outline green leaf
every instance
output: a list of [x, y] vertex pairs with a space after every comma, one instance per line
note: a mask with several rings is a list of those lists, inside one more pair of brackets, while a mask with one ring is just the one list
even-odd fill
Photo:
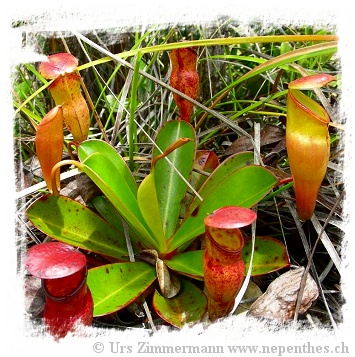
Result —
[[99, 214], [100, 216], [112, 225], [123, 235], [124, 235], [124, 228], [122, 222], [122, 218], [119, 214], [118, 212], [110, 202], [105, 196], [96, 196], [96, 197], [92, 199], [90, 203], [93, 207]]
[[147, 175], [142, 182], [139, 187], [137, 195], [138, 204], [143, 217], [147, 225], [150, 229], [154, 235], [157, 240], [163, 245], [166, 239], [163, 228], [160, 212], [160, 208], [157, 196], [157, 193], [154, 180], [155, 176], [153, 172]]
[[[90, 203], [103, 219], [104, 219], [118, 230], [123, 237], [125, 234], [125, 230], [123, 224], [123, 219], [118, 212], [114, 207], [110, 201], [104, 196], [96, 196]], [[129, 227], [129, 233], [130, 237], [134, 242], [138, 242], [139, 240], [136, 234]]]
[[[187, 185], [167, 160], [163, 158], [156, 163], [154, 170], [154, 176], [159, 208], [165, 237], [169, 238], [175, 231], [179, 216], [182, 203], [187, 187]], [[164, 151], [179, 138], [190, 138], [194, 140], [173, 151], [167, 157], [184, 178], [188, 181], [190, 174], [192, 170], [195, 152], [195, 132], [192, 126], [188, 123], [184, 121], [171, 121], [166, 123], [159, 131], [156, 138], [156, 144], [153, 153], [153, 158], [161, 154], [157, 147]]]
[[207, 309], [207, 298], [201, 290], [192, 283], [184, 279], [181, 279], [181, 288], [179, 293], [174, 297], [169, 299], [165, 298], [156, 290], [153, 297], [153, 305], [156, 312], [162, 319], [174, 326], [181, 328], [186, 324], [190, 325], [201, 321]]
[[[247, 152], [242, 152], [232, 155], [229, 157], [219, 165], [217, 167], [205, 182], [199, 191], [200, 197], [207, 197], [210, 191], [214, 189], [226, 176], [231, 174], [239, 169], [239, 168], [253, 164], [254, 156], [253, 152], [245, 151]], [[201, 201], [196, 197], [195, 197], [190, 206], [187, 215], [191, 214]]]
[[118, 258], [127, 257], [128, 255], [124, 236], [112, 226], [96, 214], [81, 204], [69, 198], [62, 196], [54, 196], [49, 194], [41, 197], [32, 204], [26, 211], [27, 216], [34, 225], [43, 232], [51, 237], [63, 242], [86, 250], [95, 252]]
[[[257, 236], [255, 240], [255, 247], [254, 251], [252, 271], [251, 275], [254, 276], [271, 273], [272, 272], [289, 266], [290, 264], [289, 259], [286, 248], [280, 241], [272, 237], [264, 236]], [[245, 263], [245, 272], [247, 272], [249, 265], [251, 254], [252, 245], [251, 238], [246, 238], [244, 246], [242, 253], [243, 260]]]
[[121, 263], [109, 264], [94, 268], [89, 270], [87, 279], [87, 283], [92, 295], [94, 303], [94, 316], [102, 316], [120, 310], [132, 302], [144, 292], [156, 279], [155, 269], [146, 263], [142, 262], [130, 262], [126, 263]]
[[[209, 174], [211, 174], [220, 164], [218, 157], [215, 152], [208, 150], [196, 150], [195, 157], [193, 166], [193, 170], [191, 174], [189, 182], [195, 191], [199, 191], [202, 186], [207, 179], [208, 175], [203, 174], [198, 171], [202, 171]], [[186, 216], [187, 209], [189, 208], [195, 196], [191, 189], [188, 189], [188, 194], [186, 194], [183, 200], [183, 204], [180, 211], [180, 217]], [[198, 201], [195, 203], [198, 204]]]
[[[232, 173], [228, 173], [215, 184], [211, 190], [206, 188], [205, 195], [202, 196], [203, 200], [186, 219], [168, 243], [168, 251], [171, 252], [178, 248], [181, 249], [189, 243], [196, 237], [204, 232], [204, 220], [206, 216], [219, 208], [230, 205], [250, 208], [261, 200], [271, 189], [278, 181], [274, 175], [266, 169], [260, 166], [251, 165], [243, 167]], [[213, 182], [214, 172], [210, 177], [208, 181]], [[208, 185], [207, 180], [203, 187]]]
[[151, 233], [144, 224], [144, 220], [140, 211], [136, 197], [133, 192], [129, 189], [128, 185], [118, 170], [114, 165], [111, 160], [101, 153], [96, 152], [85, 158], [83, 162], [82, 169], [101, 190], [106, 197], [110, 201], [134, 232], [139, 236], [142, 243], [145, 247], [160, 250], [159, 244], [156, 242]]
[[[123, 159], [112, 146], [100, 140], [87, 140], [79, 145], [78, 153], [82, 163], [91, 168], [97, 176], [90, 175], [87, 171], [88, 176], [99, 186], [118, 211], [126, 220], [132, 230], [137, 229], [137, 234], [141, 236], [143, 243], [146, 248], [157, 248], [157, 244], [151, 234], [144, 225], [144, 221], [139, 208], [137, 200], [137, 186], [133, 176], [126, 163]], [[139, 245], [137, 237], [131, 237], [135, 246]], [[117, 197], [114, 197], [108, 188], [111, 188]], [[83, 170], [85, 173], [85, 165]], [[106, 190], [102, 187], [106, 186]], [[121, 201], [121, 204], [116, 201]], [[99, 157], [94, 155], [100, 155]], [[114, 202], [117, 202], [116, 206]]]
[[[91, 140], [87, 140], [81, 143], [78, 148], [78, 155], [81, 162], [82, 162], [88, 157], [92, 154], [98, 152], [102, 154], [108, 158], [112, 162], [116, 169], [119, 174], [120, 178], [125, 181], [127, 186], [135, 196], [137, 192], [137, 185], [135, 180], [125, 161], [111, 145], [101, 140], [93, 139]], [[112, 178], [115, 179], [115, 177]]]
[[174, 257], [168, 260], [163, 260], [169, 268], [179, 273], [198, 280], [203, 280], [204, 275], [203, 268], [203, 258], [204, 250], [194, 250], [196, 251], [191, 251], [175, 255]]

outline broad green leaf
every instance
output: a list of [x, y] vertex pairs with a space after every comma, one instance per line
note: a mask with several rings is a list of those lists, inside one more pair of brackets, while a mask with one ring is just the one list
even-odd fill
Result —
[[96, 152], [87, 157], [83, 162], [82, 169], [101, 190], [106, 197], [110, 201], [134, 232], [139, 236], [142, 243], [146, 248], [152, 248], [160, 251], [159, 244], [156, 242], [151, 233], [144, 224], [144, 220], [140, 211], [136, 198], [114, 165], [107, 157], [100, 153]]
[[[165, 237], [169, 238], [175, 231], [179, 216], [182, 203], [187, 187], [187, 185], [167, 160], [163, 158], [156, 163], [154, 170], [154, 176], [159, 208]], [[159, 131], [156, 138], [156, 144], [153, 153], [153, 158], [161, 154], [160, 150], [164, 151], [179, 138], [190, 138], [194, 140], [173, 151], [167, 157], [184, 178], [188, 181], [190, 174], [192, 170], [195, 152], [195, 132], [193, 128], [189, 123], [182, 121], [171, 121], [166, 123]]]
[[[103, 219], [104, 219], [118, 230], [123, 237], [125, 234], [125, 230], [123, 224], [123, 219], [118, 212], [114, 207], [110, 201], [104, 196], [96, 196], [90, 203], [95, 209]], [[128, 225], [130, 239], [131, 238], [135, 243], [139, 240], [137, 236]]]
[[[83, 162], [87, 157], [96, 152], [98, 152], [106, 156], [113, 163], [120, 175], [120, 179], [122, 178], [126, 183], [128, 187], [135, 196], [138, 188], [135, 180], [125, 161], [111, 145], [101, 140], [93, 139], [91, 140], [87, 140], [81, 143], [78, 148], [78, 155], [81, 162]], [[112, 178], [115, 179], [115, 177]]]
[[112, 225], [123, 235], [124, 235], [124, 229], [122, 221], [122, 217], [120, 216], [118, 212], [110, 202], [105, 196], [96, 196], [96, 197], [92, 199], [90, 203], [100, 216]]
[[[196, 150], [195, 157], [193, 166], [193, 170], [191, 174], [189, 182], [195, 191], [199, 191], [204, 182], [207, 180], [208, 176], [199, 172], [200, 171], [210, 174], [218, 167], [220, 163], [218, 157], [214, 151], [208, 150]], [[188, 189], [188, 194], [185, 195], [182, 206], [180, 212], [180, 217], [184, 217], [188, 208], [195, 197], [191, 189]]]
[[203, 258], [204, 250], [194, 250], [196, 251], [191, 251], [175, 255], [174, 257], [168, 260], [165, 260], [166, 265], [171, 269], [179, 273], [190, 277], [199, 280], [203, 280], [204, 273], [203, 272]]
[[165, 298], [156, 290], [153, 297], [153, 305], [156, 312], [162, 319], [174, 326], [181, 328], [185, 325], [193, 324], [201, 321], [207, 310], [207, 298], [201, 290], [192, 283], [184, 279], [181, 279], [181, 288], [179, 293], [174, 297], [169, 299]]
[[[254, 165], [249, 165], [241, 168], [234, 172], [228, 174], [222, 179], [210, 190], [206, 189], [207, 193], [202, 196], [203, 200], [185, 220], [175, 234], [168, 243], [168, 252], [172, 252], [176, 249], [181, 249], [189, 243], [196, 237], [204, 232], [204, 218], [220, 207], [231, 205], [250, 208], [262, 199], [278, 181], [274, 175], [266, 169], [260, 166]], [[208, 184], [206, 180], [204, 187]], [[213, 178], [214, 174], [210, 176]]]
[[87, 283], [92, 295], [94, 303], [94, 316], [102, 316], [120, 310], [132, 302], [144, 292], [156, 279], [155, 268], [143, 262], [129, 262], [123, 263], [108, 264], [95, 268], [89, 270], [87, 279]]
[[[140, 213], [138, 205], [136, 196], [130, 189], [127, 183], [121, 173], [107, 156], [99, 152], [95, 152], [83, 160], [83, 170], [85, 173], [85, 167], [89, 167], [100, 179], [100, 184], [109, 187], [114, 194], [124, 203], [124, 205], [136, 215], [140, 216]], [[111, 198], [107, 196], [108, 200]]]
[[139, 187], [137, 194], [137, 198], [139, 207], [143, 217], [148, 226], [158, 241], [163, 245], [166, 239], [163, 228], [160, 212], [160, 208], [157, 196], [157, 193], [154, 180], [155, 176], [153, 171], [145, 177]]
[[[257, 236], [255, 240], [255, 246], [253, 260], [252, 271], [251, 275], [254, 276], [271, 273], [272, 272], [289, 266], [290, 264], [289, 259], [286, 248], [280, 241], [272, 237], [266, 236]], [[251, 253], [252, 245], [251, 238], [247, 238], [245, 241], [244, 247], [242, 252], [242, 256], [245, 263], [245, 272], [247, 272], [249, 265]]]
[[[252, 164], [254, 159], [254, 153], [246, 151], [238, 153], [229, 157], [219, 165], [217, 167], [205, 182], [199, 191], [200, 197], [207, 197], [210, 191], [214, 189], [226, 176], [231, 174], [240, 168]], [[201, 201], [196, 197], [195, 197], [190, 206], [187, 215], [191, 214]]]
[[49, 194], [42, 197], [35, 201], [26, 211], [27, 216], [32, 223], [40, 230], [51, 237], [68, 244], [90, 251], [118, 258], [127, 258], [128, 254], [126, 248], [125, 238], [121, 233], [99, 216], [81, 204], [69, 198], [62, 196], [54, 196]]

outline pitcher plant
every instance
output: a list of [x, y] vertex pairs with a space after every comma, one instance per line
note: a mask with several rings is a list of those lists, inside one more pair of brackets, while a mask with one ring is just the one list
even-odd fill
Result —
[[88, 106], [84, 98], [81, 93], [80, 87], [81, 83], [81, 77], [77, 70], [78, 62], [76, 58], [72, 55], [67, 53], [59, 53], [48, 56], [48, 61], [41, 62], [39, 66], [39, 72], [44, 78], [53, 80], [53, 81], [48, 88], [57, 106], [58, 105], [62, 105], [63, 111], [63, 118], [67, 128], [72, 134], [75, 141], [80, 142], [84, 141], [88, 137], [90, 119]]
[[326, 172], [330, 154], [330, 139], [328, 130], [328, 126], [330, 122], [329, 116], [323, 107], [300, 91], [302, 89], [308, 89], [319, 88], [330, 82], [335, 80], [335, 77], [324, 74], [318, 74], [301, 78], [294, 81], [289, 84], [287, 104], [286, 142], [290, 168], [294, 183], [297, 210], [300, 220], [303, 221], [310, 219], [313, 214], [319, 189]]
[[[192, 47], [190, 48], [181, 48], [175, 49], [170, 52], [170, 57], [172, 68], [170, 79], [170, 85], [193, 99], [196, 99], [199, 87], [199, 76], [196, 69], [197, 59], [196, 47]], [[173, 98], [180, 112], [179, 120], [184, 120], [190, 123], [193, 110], [193, 104], [178, 95], [174, 93]]]
[[246, 208], [234, 206], [226, 206], [215, 211], [204, 219], [206, 234], [206, 246], [203, 258], [204, 280], [207, 293], [209, 318], [212, 321], [225, 316], [231, 311], [234, 305], [234, 300], [242, 285], [244, 278], [244, 274], [245, 268], [242, 256], [242, 251], [244, 244], [243, 234], [239, 228], [249, 225], [256, 219], [256, 214], [253, 210]]
[[42, 284], [42, 288], [45, 294], [45, 303], [43, 316], [45, 325], [49, 333], [56, 339], [63, 338], [70, 332], [74, 332], [79, 325], [88, 326], [92, 325], [93, 313], [93, 298], [86, 282], [87, 274], [86, 258], [84, 254], [71, 246], [60, 242], [48, 242], [33, 246], [28, 251], [26, 265], [27, 270], [34, 276], [41, 279]]

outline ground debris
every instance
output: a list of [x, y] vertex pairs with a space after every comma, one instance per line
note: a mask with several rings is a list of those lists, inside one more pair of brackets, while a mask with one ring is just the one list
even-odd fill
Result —
[[[293, 319], [296, 305], [299, 288], [304, 271], [304, 266], [296, 269], [288, 271], [280, 276], [271, 283], [264, 294], [253, 303], [248, 312], [248, 315], [256, 317], [261, 317], [269, 319], [276, 320], [283, 322]], [[312, 277], [308, 274], [306, 284], [302, 298], [299, 313], [301, 316], [310, 308], [312, 304], [319, 296], [318, 287]]]

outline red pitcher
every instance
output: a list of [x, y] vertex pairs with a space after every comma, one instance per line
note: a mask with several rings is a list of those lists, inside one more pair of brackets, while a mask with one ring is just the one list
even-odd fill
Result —
[[92, 325], [93, 313], [93, 301], [91, 293], [86, 283], [87, 269], [85, 255], [73, 247], [59, 242], [51, 242], [36, 245], [30, 248], [27, 255], [26, 268], [32, 275], [42, 279], [42, 287], [46, 297], [43, 317], [46, 326], [51, 335], [58, 339], [65, 337], [68, 332], [74, 332], [79, 325], [88, 326]]
[[256, 218], [255, 212], [246, 208], [232, 206], [228, 206], [219, 209], [205, 218], [206, 244], [203, 261], [205, 287], [207, 291], [208, 303], [208, 311], [210, 320], [212, 321], [225, 316], [232, 310], [235, 298], [240, 289], [244, 279], [245, 271], [244, 263], [242, 259], [242, 249], [244, 245], [243, 234], [238, 228], [251, 224]]

